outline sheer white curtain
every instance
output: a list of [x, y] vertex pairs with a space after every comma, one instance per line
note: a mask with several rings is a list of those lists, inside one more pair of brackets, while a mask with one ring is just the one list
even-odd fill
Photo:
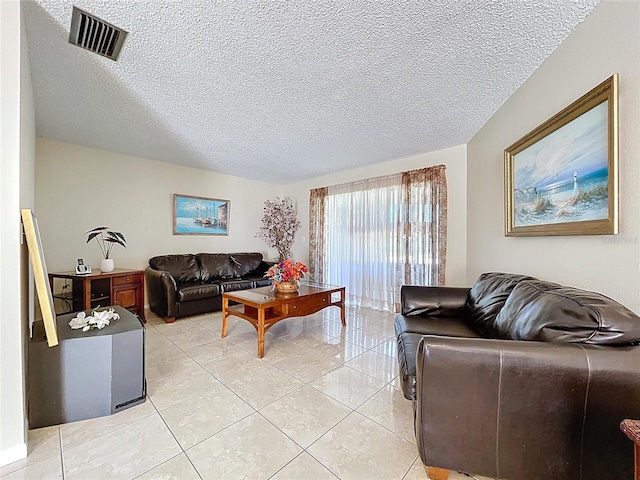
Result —
[[445, 167], [440, 166], [417, 170], [340, 185], [315, 189], [310, 192], [309, 256], [311, 277], [317, 281], [346, 287], [346, 303], [380, 310], [399, 311], [400, 287], [404, 284], [443, 285], [446, 260], [446, 228], [447, 206]]
[[325, 207], [325, 232], [323, 272], [325, 283], [346, 286], [346, 303], [382, 310], [390, 310], [394, 304], [394, 299], [397, 282], [397, 260], [395, 256], [399, 234], [399, 224], [398, 219], [401, 189], [401, 175], [394, 175], [343, 185], [329, 187]]

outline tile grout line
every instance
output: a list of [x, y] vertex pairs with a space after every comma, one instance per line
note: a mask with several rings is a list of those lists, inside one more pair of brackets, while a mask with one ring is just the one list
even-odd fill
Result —
[[[170, 432], [176, 443], [179, 447], [182, 452], [178, 454], [155, 466], [148, 471], [150, 471], [180, 455], [184, 454], [187, 459], [194, 469], [200, 478], [202, 480], [200, 473], [196, 467], [191, 460], [186, 451], [176, 437], [173, 431], [167, 423], [161, 413], [157, 408], [153, 401], [152, 403], [158, 414], [160, 418], [165, 425], [168, 431]], [[149, 398], [150, 402], [152, 400]], [[147, 472], [144, 472], [142, 475]]]
[[305, 452], [309, 454], [313, 458], [320, 464], [339, 479], [342, 479], [337, 473], [332, 470], [317, 458], [310, 452], [307, 450], [315, 444], [330, 431], [337, 427], [340, 423], [344, 422], [347, 418], [356, 413], [356, 409], [352, 409], [352, 411], [347, 414], [344, 418], [339, 421], [326, 432], [319, 437], [314, 441], [306, 448], [305, 447]]
[[[419, 454], [419, 452], [411, 463], [408, 468], [403, 475], [402, 478], [404, 480], [408, 474], [412, 469], [418, 459], [420, 458]], [[429, 480], [428, 478], [427, 476], [427, 480]]]
[[58, 436], [60, 451], [60, 456], [61, 470], [62, 480], [65, 480], [66, 475], [65, 471], [64, 458], [63, 446], [62, 437], [62, 430], [59, 424], [58, 427]]

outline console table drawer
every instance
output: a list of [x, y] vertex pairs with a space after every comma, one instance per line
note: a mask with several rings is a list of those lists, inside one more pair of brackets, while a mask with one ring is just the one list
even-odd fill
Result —
[[137, 309], [137, 296], [138, 294], [135, 288], [128, 289], [114, 289], [114, 293], [112, 302], [114, 305], [118, 305], [128, 309], [135, 310]]
[[113, 279], [113, 286], [121, 285], [142, 284], [142, 275], [125, 275], [127, 276], [115, 277]]
[[313, 313], [331, 304], [331, 293], [328, 294], [324, 294], [320, 296], [316, 296], [300, 302], [290, 305], [290, 310], [292, 314], [301, 315], [301, 316]]

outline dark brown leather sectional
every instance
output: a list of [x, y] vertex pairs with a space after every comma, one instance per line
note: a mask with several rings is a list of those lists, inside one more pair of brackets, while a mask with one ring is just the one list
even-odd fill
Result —
[[640, 419], [640, 318], [622, 305], [603, 295], [515, 274], [485, 273], [469, 288], [403, 286], [402, 291], [402, 312], [395, 321], [402, 386], [405, 397], [414, 401], [415, 429], [420, 456], [425, 465], [503, 479], [571, 479], [592, 480], [633, 478], [633, 447], [618, 427], [624, 418]]
[[177, 318], [185, 316], [221, 310], [222, 306], [222, 293], [271, 285], [272, 280], [263, 276], [273, 262], [265, 262], [261, 253], [200, 253], [198, 254], [175, 254], [158, 256], [151, 258], [145, 272], [149, 304], [151, 311], [164, 318], [167, 323], [171, 323]]

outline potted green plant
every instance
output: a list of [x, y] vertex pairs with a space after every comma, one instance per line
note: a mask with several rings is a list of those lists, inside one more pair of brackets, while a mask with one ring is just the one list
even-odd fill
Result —
[[95, 227], [87, 232], [87, 243], [95, 239], [103, 255], [100, 265], [100, 270], [103, 272], [110, 272], [114, 270], [114, 262], [111, 256], [111, 252], [115, 244], [121, 245], [126, 249], [126, 239], [122, 233], [109, 230], [109, 227]]

